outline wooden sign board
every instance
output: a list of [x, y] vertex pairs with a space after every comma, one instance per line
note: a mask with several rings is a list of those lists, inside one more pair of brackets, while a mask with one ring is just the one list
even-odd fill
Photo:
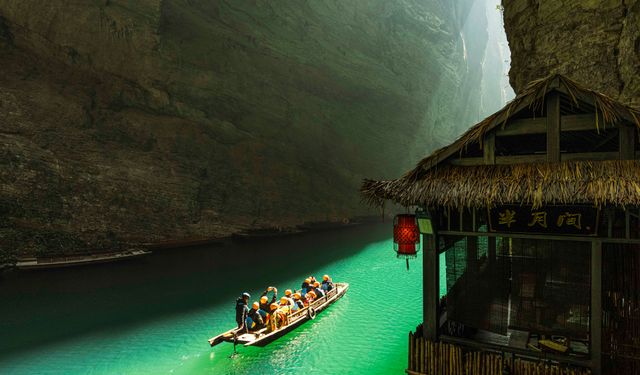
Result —
[[534, 209], [530, 206], [508, 205], [503, 205], [489, 209], [489, 229], [493, 232], [520, 233], [539, 233], [563, 235], [571, 235], [592, 236], [597, 234], [598, 218], [598, 209], [590, 206], [545, 206]]

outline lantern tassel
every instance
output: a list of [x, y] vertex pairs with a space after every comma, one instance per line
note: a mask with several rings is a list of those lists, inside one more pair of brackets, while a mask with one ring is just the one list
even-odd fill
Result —
[[409, 260], [410, 259], [406, 258], [406, 267], [408, 271], [409, 269]]

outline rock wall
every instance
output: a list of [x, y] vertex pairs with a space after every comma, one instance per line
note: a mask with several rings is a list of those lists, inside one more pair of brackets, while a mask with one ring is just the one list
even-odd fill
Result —
[[513, 87], [518, 91], [529, 81], [554, 72], [562, 73], [599, 91], [625, 102], [640, 105], [640, 0], [562, 0], [554, 1], [532, 0], [503, 1], [505, 26], [512, 56], [510, 79]]
[[[390, 178], [413, 166], [417, 160], [479, 119], [479, 89], [487, 37], [485, 13], [471, 14], [472, 0], [458, 2], [405, 0], [309, 0], [305, 1], [225, 0], [89, 0], [73, 1], [0, 0], [0, 225], [0, 248], [5, 256], [113, 249], [133, 244], [218, 237], [249, 228], [288, 227], [310, 221], [334, 221], [375, 213], [360, 203], [358, 188], [363, 177]], [[474, 37], [469, 58], [465, 52], [463, 33]], [[462, 31], [468, 17], [481, 18], [468, 30]]]

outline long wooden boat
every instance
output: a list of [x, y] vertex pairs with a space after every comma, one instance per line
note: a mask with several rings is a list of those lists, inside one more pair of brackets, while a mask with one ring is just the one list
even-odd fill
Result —
[[64, 267], [87, 265], [91, 264], [117, 261], [139, 257], [151, 254], [151, 251], [140, 249], [135, 249], [127, 251], [111, 253], [107, 253], [77, 256], [56, 257], [44, 258], [22, 258], [17, 261], [15, 265], [16, 268], [28, 270], [35, 269], [46, 269]]
[[285, 228], [281, 230], [274, 228], [266, 228], [262, 229], [259, 229], [234, 233], [231, 236], [232, 240], [236, 241], [249, 241], [266, 239], [271, 238], [287, 237], [293, 235], [301, 234], [303, 232], [299, 229], [295, 228]]
[[323, 297], [311, 303], [308, 307], [295, 311], [289, 315], [289, 324], [269, 333], [266, 328], [256, 331], [251, 331], [247, 333], [236, 328], [231, 329], [219, 335], [209, 339], [209, 343], [212, 347], [223, 342], [228, 342], [236, 344], [241, 344], [245, 346], [255, 346], [262, 347], [290, 332], [305, 322], [309, 320], [315, 319], [316, 315], [321, 312], [340, 298], [346, 293], [349, 287], [349, 283], [336, 283], [334, 289], [329, 292]]

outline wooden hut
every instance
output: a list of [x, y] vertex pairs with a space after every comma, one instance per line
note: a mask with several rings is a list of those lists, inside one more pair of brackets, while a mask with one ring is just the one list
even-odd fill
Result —
[[[640, 169], [638, 135], [640, 112], [560, 75], [553, 75], [531, 83], [502, 109], [471, 128], [456, 141], [425, 158], [412, 170], [395, 180], [379, 181], [365, 180], [360, 192], [369, 203], [380, 206], [386, 200], [429, 212], [433, 220], [434, 234], [424, 236], [424, 323], [410, 336], [408, 373], [443, 374], [580, 374], [640, 374]], [[440, 292], [439, 261], [446, 258], [446, 292]]]

